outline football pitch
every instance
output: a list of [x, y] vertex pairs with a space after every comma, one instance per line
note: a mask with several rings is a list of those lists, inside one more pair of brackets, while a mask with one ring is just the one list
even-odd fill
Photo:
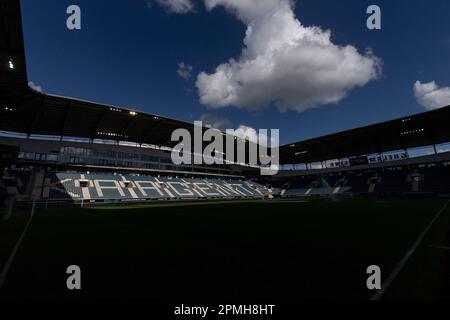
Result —
[[[93, 207], [89, 208], [37, 210], [17, 250], [13, 251], [30, 217], [29, 211], [16, 212], [10, 220], [0, 221], [0, 267], [3, 271], [4, 281], [0, 294], [2, 299], [79, 299], [148, 299], [185, 301], [200, 300], [223, 301], [239, 299], [272, 301], [299, 299], [370, 299], [376, 293], [367, 289], [367, 267], [373, 265], [381, 267], [382, 283], [391, 282], [380, 299], [433, 299], [449, 297], [450, 235], [450, 210], [445, 199], [349, 199], [345, 200], [269, 200], [178, 203], [162, 203], [121, 207]], [[66, 286], [66, 268], [75, 264], [81, 268], [81, 290], [69, 291]], [[8, 273], [4, 272], [9, 260]]]

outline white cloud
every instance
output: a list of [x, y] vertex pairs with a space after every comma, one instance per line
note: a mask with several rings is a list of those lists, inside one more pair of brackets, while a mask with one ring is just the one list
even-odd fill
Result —
[[185, 14], [193, 10], [194, 10], [194, 5], [192, 1], [193, 0], [147, 0], [147, 5], [150, 9], [152, 6], [152, 1], [156, 2], [169, 12], [175, 13], [178, 14]]
[[434, 80], [428, 83], [421, 83], [420, 81], [416, 81], [414, 88], [414, 92], [417, 100], [419, 104], [423, 106], [428, 110], [432, 110], [436, 109], [450, 105], [450, 87], [439, 87]]
[[193, 67], [190, 65], [186, 64], [183, 62], [182, 62], [178, 64], [178, 68], [177, 72], [180, 77], [186, 80], [190, 79], [192, 75]]
[[[249, 126], [245, 125], [239, 125], [237, 129], [233, 129], [234, 125], [232, 121], [227, 118], [221, 117], [213, 114], [207, 113], [209, 114], [203, 114], [200, 119], [203, 123], [204, 126], [214, 128], [224, 132], [227, 130], [234, 130], [234, 134], [236, 137], [256, 143], [258, 142], [258, 138], [259, 132], [255, 129]], [[267, 134], [261, 133], [259, 141], [261, 145], [267, 146], [266, 140], [272, 146], [277, 146], [280, 142], [274, 138], [271, 135], [269, 140], [268, 135], [270, 135], [270, 130], [267, 130]]]
[[256, 110], [275, 102], [280, 110], [292, 109], [299, 111], [325, 104], [336, 103], [344, 98], [352, 88], [365, 86], [369, 81], [377, 78], [381, 70], [381, 61], [369, 51], [362, 56], [353, 45], [339, 46], [332, 43], [330, 38], [331, 33], [316, 27], [305, 27], [295, 16], [293, 9], [294, 3], [289, 0], [204, 0], [207, 9], [211, 10], [218, 6], [223, 6], [234, 14], [247, 26], [247, 30], [241, 55], [238, 59], [232, 59], [218, 66], [213, 74], [200, 73], [196, 82], [201, 103], [212, 108], [219, 108], [233, 106]]
[[[259, 142], [260, 145], [267, 146], [267, 143], [269, 143], [269, 146], [274, 147], [278, 146], [279, 142], [275, 137], [271, 136], [270, 137], [270, 133], [269, 129], [266, 134], [257, 131], [253, 128], [245, 125], [241, 125], [236, 129], [235, 130], [235, 136], [236, 136], [241, 139], [247, 140], [254, 143], [258, 143]], [[259, 136], [259, 140], [258, 141], [258, 136]]]
[[28, 86], [37, 91], [41, 92], [43, 91], [41, 86], [36, 84], [35, 83], [30, 81], [28, 84]]
[[229, 119], [217, 116], [213, 114], [203, 114], [200, 119], [203, 123], [206, 126], [217, 129], [221, 131], [225, 131], [225, 130], [233, 128], [233, 124]]

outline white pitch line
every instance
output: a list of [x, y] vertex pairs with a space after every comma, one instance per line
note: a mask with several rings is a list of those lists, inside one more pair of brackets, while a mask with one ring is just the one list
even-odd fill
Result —
[[20, 246], [31, 223], [32, 219], [34, 215], [35, 208], [35, 204], [33, 201], [33, 204], [30, 216], [26, 225], [14, 248], [9, 257], [3, 268], [3, 269], [0, 275], [0, 289], [2, 288], [5, 282], [7, 275], [12, 264], [14, 260]]
[[382, 289], [378, 290], [369, 300], [380, 300], [396, 278], [405, 265], [409, 259], [414, 253], [423, 240], [426, 235], [436, 221], [446, 209], [450, 201], [449, 199], [439, 211], [420, 235], [416, 241], [410, 249], [406, 253], [402, 259], [395, 267], [386, 280], [382, 285]]

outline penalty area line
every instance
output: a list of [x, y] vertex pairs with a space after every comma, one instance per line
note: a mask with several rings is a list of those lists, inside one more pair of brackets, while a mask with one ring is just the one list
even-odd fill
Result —
[[5, 282], [8, 273], [10, 268], [14, 261], [15, 257], [24, 238], [33, 218], [35, 210], [35, 204], [33, 201], [33, 205], [32, 207], [30, 216], [24, 229], [8, 259], [4, 266], [0, 275], [0, 289], [2, 288]]
[[449, 199], [444, 205], [435, 216], [420, 235], [413, 245], [406, 253], [402, 259], [395, 267], [386, 280], [382, 285], [382, 288], [372, 295], [371, 300], [375, 301], [381, 299], [384, 295], [403, 268], [409, 259], [414, 253], [421, 243], [430, 229], [433, 225], [447, 208], [450, 201]]

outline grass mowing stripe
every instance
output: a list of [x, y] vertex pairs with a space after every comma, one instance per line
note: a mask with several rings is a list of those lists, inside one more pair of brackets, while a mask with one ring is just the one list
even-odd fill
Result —
[[32, 208], [31, 212], [30, 217], [24, 229], [8, 259], [6, 262], [0, 275], [0, 289], [2, 288], [4, 284], [9, 270], [12, 264], [20, 246], [31, 223], [35, 210], [35, 205], [34, 202]]
[[406, 253], [402, 259], [395, 267], [386, 280], [382, 285], [382, 288], [375, 293], [369, 300], [380, 300], [384, 295], [403, 268], [409, 259], [414, 253], [423, 240], [426, 235], [433, 225], [447, 208], [450, 201], [447, 201], [427, 226], [410, 249]]

